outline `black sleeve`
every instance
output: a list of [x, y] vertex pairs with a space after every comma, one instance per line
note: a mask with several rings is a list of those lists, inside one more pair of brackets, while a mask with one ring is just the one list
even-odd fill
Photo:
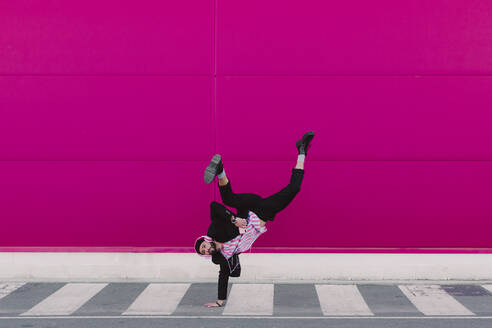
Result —
[[230, 270], [226, 259], [221, 255], [213, 255], [212, 258], [212, 262], [220, 265], [220, 268], [218, 280], [218, 299], [221, 300], [226, 300], [227, 298], [228, 280], [229, 280]]
[[229, 269], [227, 265], [227, 264], [220, 266], [219, 276], [218, 281], [218, 299], [221, 300], [226, 300], [227, 298], [227, 294], [229, 275]]
[[215, 201], [212, 201], [210, 205], [211, 213], [211, 220], [214, 221], [227, 222], [229, 221], [232, 214], [234, 213], [229, 210], [223, 205]]
[[207, 236], [208, 236], [215, 240], [217, 237], [217, 231], [216, 227], [214, 223], [211, 223], [209, 227], [207, 232]]

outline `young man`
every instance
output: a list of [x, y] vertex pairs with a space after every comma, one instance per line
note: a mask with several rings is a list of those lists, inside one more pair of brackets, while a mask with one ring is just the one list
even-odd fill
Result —
[[208, 303], [204, 306], [211, 307], [223, 306], [227, 296], [227, 290], [229, 277], [239, 277], [241, 270], [239, 259], [239, 254], [249, 250], [256, 239], [267, 230], [265, 225], [267, 221], [273, 221], [276, 214], [287, 206], [300, 190], [304, 172], [304, 162], [310, 143], [314, 136], [314, 132], [310, 131], [295, 143], [298, 150], [297, 164], [292, 171], [290, 183], [277, 193], [264, 199], [258, 195], [250, 193], [233, 193], [230, 182], [226, 176], [220, 154], [214, 155], [204, 174], [205, 183], [210, 184], [216, 176], [222, 200], [224, 204], [237, 209], [237, 215], [230, 211], [224, 206], [215, 201], [211, 202], [211, 222], [206, 236], [199, 237], [195, 242], [195, 249], [198, 254], [205, 257], [211, 257], [214, 264], [220, 265], [218, 284], [218, 300], [214, 303]]

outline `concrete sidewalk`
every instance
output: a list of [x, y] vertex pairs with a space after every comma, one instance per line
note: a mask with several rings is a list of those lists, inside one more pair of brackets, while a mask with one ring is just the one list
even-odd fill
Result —
[[[295, 253], [297, 254], [246, 253], [240, 255], [242, 269], [241, 278], [233, 278], [242, 283], [348, 281], [395, 281], [414, 280], [455, 281], [492, 281], [492, 254], [311, 254]], [[192, 253], [109, 253], [21, 252], [2, 252], [0, 256], [0, 280], [5, 281], [118, 281], [201, 282], [216, 282], [219, 267], [211, 262]]]

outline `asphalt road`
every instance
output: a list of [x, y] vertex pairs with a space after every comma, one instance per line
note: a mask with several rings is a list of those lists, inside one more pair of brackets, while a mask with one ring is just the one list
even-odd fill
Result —
[[181, 318], [101, 318], [80, 317], [76, 318], [38, 318], [4, 319], [0, 320], [0, 328], [53, 328], [57, 327], [76, 328], [146, 328], [164, 327], [202, 328], [224, 328], [228, 327], [243, 328], [270, 328], [274, 327], [297, 328], [333, 327], [340, 328], [435, 328], [490, 328], [492, 324], [492, 318], [483, 319], [477, 318], [462, 319], [458, 318], [412, 318], [408, 319], [400, 318], [361, 318], [347, 319], [319, 318], [307, 319], [297, 318], [281, 319], [277, 318], [263, 319], [239, 318]]
[[228, 300], [225, 306], [220, 308], [206, 308], [202, 304], [216, 300], [217, 285], [205, 283], [192, 284], [182, 283], [59, 283], [0, 283], [0, 328], [15, 327], [23, 328], [30, 327], [167, 327], [306, 327], [437, 327], [456, 328], [492, 327], [492, 285], [469, 284], [449, 285], [410, 284], [397, 285], [390, 284], [230, 284]]

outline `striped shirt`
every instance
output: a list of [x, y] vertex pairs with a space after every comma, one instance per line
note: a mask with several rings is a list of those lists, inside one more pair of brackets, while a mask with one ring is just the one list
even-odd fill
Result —
[[227, 242], [222, 244], [222, 248], [220, 251], [225, 258], [228, 259], [234, 255], [238, 253], [242, 253], [250, 249], [255, 240], [262, 234], [268, 230], [265, 226], [261, 227], [259, 217], [253, 212], [249, 211], [248, 216], [249, 222], [246, 229], [245, 233], [237, 236], [233, 239]]

